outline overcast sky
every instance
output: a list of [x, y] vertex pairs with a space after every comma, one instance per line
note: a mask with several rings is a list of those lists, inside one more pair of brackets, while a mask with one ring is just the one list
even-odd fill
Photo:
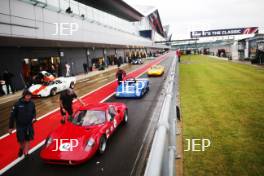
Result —
[[264, 33], [264, 0], [123, 0], [131, 5], [149, 5], [154, 6], [158, 8], [163, 25], [170, 24], [170, 33], [173, 33], [173, 39], [190, 38], [190, 31], [199, 30], [221, 29], [225, 28], [246, 27], [260, 27], [260, 31]]

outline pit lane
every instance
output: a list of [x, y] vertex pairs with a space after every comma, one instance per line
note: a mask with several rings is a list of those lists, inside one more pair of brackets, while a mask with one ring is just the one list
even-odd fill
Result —
[[[76, 92], [78, 96], [82, 96], [96, 89], [97, 88], [102, 86], [109, 82], [114, 81], [115, 77], [116, 70], [112, 70], [110, 71], [104, 72], [86, 79], [81, 80], [77, 82], [74, 89]], [[56, 95], [52, 97], [42, 98], [35, 98], [34, 101], [36, 105], [37, 115], [39, 117], [44, 115], [48, 112], [54, 110], [56, 106], [57, 107], [59, 106], [59, 94]], [[18, 99], [14, 100], [11, 100], [4, 103], [1, 103], [0, 108], [1, 106], [0, 111], [1, 116], [0, 121], [0, 136], [7, 133], [8, 129], [8, 126], [9, 118], [12, 107], [17, 100]], [[135, 70], [142, 66], [143, 65], [129, 65], [124, 67], [127, 73]], [[145, 64], [149, 63], [149, 60], [146, 60]]]
[[[45, 164], [40, 160], [39, 155], [40, 150], [35, 151], [29, 158], [25, 159], [3, 174], [7, 176], [17, 176], [24, 175], [41, 176], [54, 175], [58, 176], [63, 175], [83, 175], [100, 176], [102, 175], [129, 176], [132, 170], [141, 145], [149, 123], [159, 94], [160, 94], [163, 83], [167, 73], [167, 71], [163, 77], [150, 78], [150, 90], [147, 95], [140, 99], [116, 99], [115, 97], [111, 97], [106, 101], [113, 102], [124, 102], [128, 106], [129, 112], [129, 120], [127, 126], [118, 129], [109, 141], [105, 154], [101, 156], [97, 155], [89, 161], [79, 166], [62, 166]], [[172, 59], [168, 59], [160, 63], [168, 70]], [[145, 74], [140, 77], [146, 77]]]

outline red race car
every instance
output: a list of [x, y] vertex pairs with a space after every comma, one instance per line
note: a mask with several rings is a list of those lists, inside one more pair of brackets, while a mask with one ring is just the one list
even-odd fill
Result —
[[85, 106], [80, 108], [73, 116], [72, 121], [61, 125], [53, 132], [47, 137], [45, 144], [41, 150], [40, 155], [41, 159], [45, 162], [53, 164], [61, 164], [74, 165], [82, 163], [89, 159], [98, 152], [98, 153], [103, 154], [106, 149], [107, 140], [113, 133], [119, 125], [124, 124], [128, 121], [128, 111], [126, 105], [122, 103], [101, 103], [99, 104], [94, 104]]

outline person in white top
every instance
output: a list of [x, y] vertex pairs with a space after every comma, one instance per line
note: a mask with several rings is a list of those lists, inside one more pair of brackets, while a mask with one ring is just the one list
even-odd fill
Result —
[[67, 62], [65, 65], [66, 71], [66, 75], [64, 76], [69, 77], [70, 75], [70, 66]]

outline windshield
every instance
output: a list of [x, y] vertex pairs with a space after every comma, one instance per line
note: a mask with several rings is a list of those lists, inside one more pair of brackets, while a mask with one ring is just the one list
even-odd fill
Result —
[[47, 86], [54, 84], [54, 82], [43, 82], [42, 85]]
[[160, 69], [160, 66], [153, 66], [152, 69]]
[[74, 124], [82, 126], [91, 126], [101, 124], [105, 122], [105, 112], [103, 111], [90, 110], [86, 110], [84, 111], [80, 111], [76, 113], [74, 118], [73, 120], [73, 124]]
[[126, 80], [126, 84], [130, 85], [134, 85], [132, 84], [136, 83], [136, 79], [132, 78]]

